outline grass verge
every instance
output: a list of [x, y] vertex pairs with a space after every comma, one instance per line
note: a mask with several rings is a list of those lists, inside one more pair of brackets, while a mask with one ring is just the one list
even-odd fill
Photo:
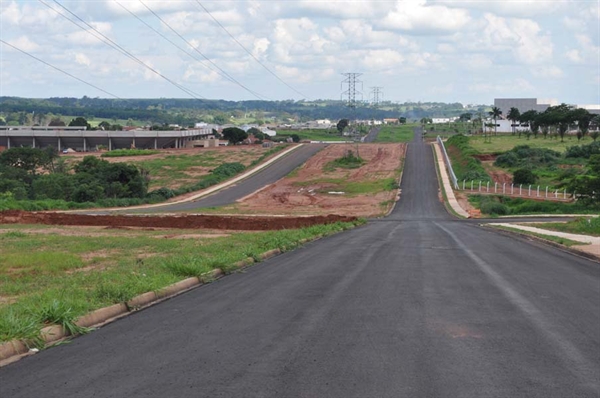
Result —
[[[0, 246], [4, 249], [0, 260], [0, 341], [8, 341], [15, 338], [31, 340], [34, 345], [40, 345], [39, 330], [51, 323], [57, 323], [69, 328], [76, 318], [96, 309], [126, 301], [139, 294], [157, 290], [187, 277], [198, 275], [220, 267], [225, 273], [234, 271], [234, 264], [250, 257], [258, 261], [260, 253], [274, 249], [285, 251], [292, 250], [305, 241], [347, 230], [364, 222], [337, 223], [300, 229], [251, 233], [233, 233], [226, 236], [209, 231], [155, 230], [119, 230], [91, 227], [61, 227], [61, 233], [36, 226], [0, 225]], [[68, 237], [64, 235], [65, 231], [72, 232]]]
[[549, 235], [526, 231], [516, 228], [511, 227], [495, 225], [491, 227], [499, 229], [524, 235], [532, 236], [557, 243], [566, 247], [589, 245], [586, 243], [575, 241], [565, 238]]
[[545, 223], [525, 224], [533, 227], [554, 231], [585, 235], [594, 236], [600, 236], [600, 217], [586, 218], [581, 217], [575, 220], [564, 223]]

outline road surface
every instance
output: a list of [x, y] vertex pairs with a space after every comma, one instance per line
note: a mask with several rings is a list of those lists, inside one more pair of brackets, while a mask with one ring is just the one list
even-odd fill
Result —
[[145, 209], [129, 210], [124, 209], [123, 212], [132, 213], [170, 212], [189, 211], [201, 208], [222, 206], [231, 204], [265, 186], [275, 182], [287, 175], [295, 169], [303, 164], [311, 157], [326, 146], [321, 144], [306, 144], [279, 159], [257, 173], [240, 182], [201, 199], [194, 201], [176, 204], [165, 204], [164, 206], [154, 207]]
[[60, 347], [52, 348], [0, 369], [0, 397], [362, 397], [598, 397], [600, 393], [600, 265], [550, 247], [509, 237], [451, 218], [440, 204], [431, 148], [417, 140], [409, 145], [400, 201], [390, 217], [338, 235], [323, 239], [125, 318]]

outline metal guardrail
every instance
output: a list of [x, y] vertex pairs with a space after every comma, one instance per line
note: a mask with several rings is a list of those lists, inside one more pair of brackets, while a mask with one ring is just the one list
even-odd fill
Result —
[[458, 190], [459, 188], [458, 182], [455, 174], [452, 167], [450, 159], [447, 153], [443, 142], [440, 136], [438, 134], [437, 139], [437, 141], [440, 146], [441, 149], [443, 154], [445, 163], [449, 172], [453, 185], [454, 189]]

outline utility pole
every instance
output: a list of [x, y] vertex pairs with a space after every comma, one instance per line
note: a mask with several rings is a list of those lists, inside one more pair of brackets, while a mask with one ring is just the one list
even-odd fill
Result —
[[373, 106], [377, 107], [380, 103], [383, 98], [383, 90], [382, 92], [383, 87], [379, 87], [375, 86], [376, 87], [371, 87], [371, 96], [372, 100], [371, 102]]
[[[356, 90], [357, 83], [361, 83], [361, 90], [362, 88], [362, 81], [356, 79], [363, 74], [361, 73], [356, 73], [342, 73], [342, 75], [346, 77], [342, 82], [341, 85], [348, 84], [348, 89], [341, 94], [342, 97], [346, 96], [347, 100], [346, 104], [352, 111], [352, 117], [356, 125], [356, 95], [358, 94], [362, 101], [362, 92]], [[358, 149], [358, 142], [360, 139], [360, 133], [357, 128], [354, 132], [356, 144], [357, 157], [360, 157]]]

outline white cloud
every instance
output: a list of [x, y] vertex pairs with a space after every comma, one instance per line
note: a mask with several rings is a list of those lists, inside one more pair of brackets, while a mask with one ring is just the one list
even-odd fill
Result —
[[33, 42], [29, 37], [24, 35], [25, 36], [21, 36], [16, 39], [12, 40], [8, 40], [8, 43], [11, 44], [19, 49], [24, 51], [27, 52], [32, 52], [36, 51], [41, 48], [40, 47], [37, 43]]
[[81, 65], [90, 66], [91, 62], [90, 60], [85, 54], [81, 53], [76, 53], [75, 56], [75, 62]]
[[572, 49], [568, 51], [567, 51], [565, 55], [566, 55], [567, 59], [576, 64], [580, 64], [584, 62], [584, 60], [580, 53], [578, 49]]
[[416, 34], [431, 34], [452, 33], [462, 28], [469, 22], [470, 18], [469, 13], [463, 9], [456, 9], [435, 5], [428, 5], [426, 0], [398, 0], [395, 10], [391, 11], [381, 22], [382, 27], [394, 30], [410, 32]]
[[569, 0], [492, 0], [482, 1], [448, 0], [429, 0], [434, 4], [443, 4], [448, 7], [457, 7], [493, 13], [499, 15], [513, 17], [531, 17], [556, 13], [572, 5]]
[[542, 65], [531, 69], [533, 75], [537, 77], [548, 78], [559, 78], [563, 76], [563, 72], [561, 68], [553, 65]]

